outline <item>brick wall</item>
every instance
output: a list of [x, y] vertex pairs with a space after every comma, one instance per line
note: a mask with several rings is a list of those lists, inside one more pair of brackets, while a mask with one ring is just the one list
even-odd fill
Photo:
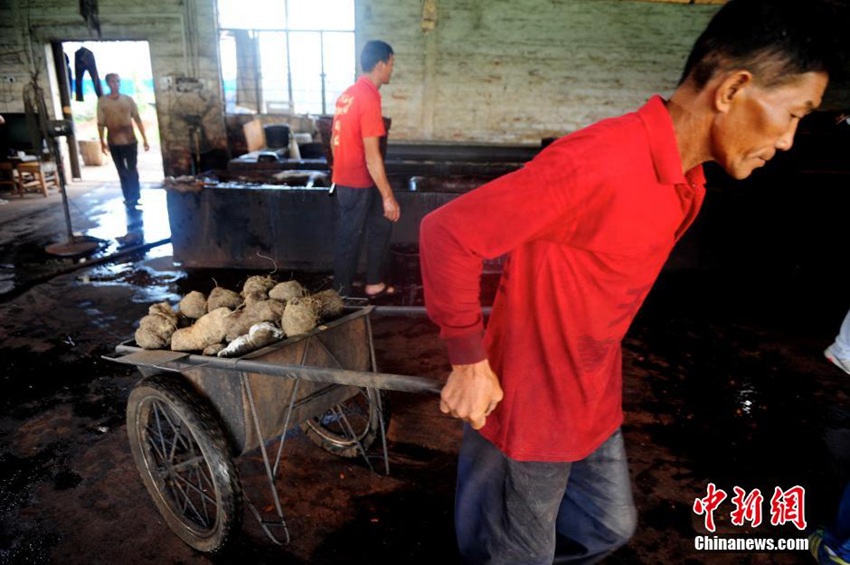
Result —
[[[220, 89], [217, 34], [215, 23], [215, 3], [210, 0], [99, 0], [99, 11], [103, 40], [148, 40], [150, 49], [165, 170], [166, 175], [190, 171], [193, 128], [200, 126], [200, 148], [202, 153], [223, 155], [227, 149]], [[96, 40], [97, 36], [88, 31], [78, 11], [78, 2], [65, 0], [0, 0], [0, 76], [14, 76], [16, 82], [0, 84], [0, 112], [23, 112], [22, 89], [29, 80], [31, 72], [38, 72], [40, 83], [47, 93], [46, 101], [51, 111], [58, 112], [58, 103], [50, 93], [52, 66], [46, 47], [52, 40], [73, 41]]]
[[393, 117], [392, 139], [458, 140], [483, 142], [538, 143], [542, 137], [559, 136], [603, 118], [618, 115], [637, 108], [653, 93], [669, 94], [675, 86], [691, 46], [719, 6], [603, 0], [437, 0], [437, 25], [427, 34], [420, 30], [422, 3], [387, 0], [357, 0], [357, 48], [370, 39], [386, 39], [397, 53], [393, 82], [382, 89], [386, 115]]
[[[542, 137], [557, 137], [604, 118], [636, 109], [654, 93], [669, 94], [674, 88], [692, 43], [719, 7], [715, 5], [600, 0], [355, 0], [358, 51], [367, 40], [381, 38], [392, 44], [398, 56], [392, 83], [382, 89], [385, 114], [393, 118], [391, 137], [395, 140], [422, 140], [538, 144]], [[103, 39], [144, 39], [150, 43], [166, 175], [189, 171], [192, 124], [202, 124], [201, 151], [225, 156], [227, 141], [220, 87], [214, 0], [99, 0]], [[21, 89], [32, 70], [39, 70], [43, 87], [48, 88], [46, 45], [51, 40], [93, 40], [77, 11], [78, 2], [63, 0], [0, 0], [0, 76], [16, 76], [14, 84], [0, 84], [0, 112], [22, 112]], [[436, 7], [436, 23], [429, 33], [422, 32], [423, 1]], [[826, 100], [834, 107], [846, 107], [848, 89], [832, 89]], [[177, 85], [181, 78], [197, 79], [198, 92], [181, 92]]]

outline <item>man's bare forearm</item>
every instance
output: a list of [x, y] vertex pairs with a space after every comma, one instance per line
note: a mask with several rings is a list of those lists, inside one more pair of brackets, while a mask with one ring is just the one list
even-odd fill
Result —
[[106, 128], [104, 125], [98, 124], [98, 132], [100, 141], [100, 145], [102, 153], [106, 154], [108, 152], [108, 148], [107, 144], [104, 139], [104, 135]]
[[375, 158], [367, 158], [367, 167], [368, 171], [380, 193], [383, 198], [391, 197], [393, 193], [386, 175], [383, 159], [379, 157]]
[[135, 118], [135, 122], [140, 133], [143, 141], [145, 143], [147, 143], [147, 141], [145, 129], [143, 123], [139, 117]]
[[367, 169], [382, 197], [384, 210], [384, 216], [392, 222], [398, 221], [400, 214], [400, 209], [394, 196], [385, 172], [383, 158], [380, 151], [379, 138], [375, 137], [364, 138], [364, 146]]

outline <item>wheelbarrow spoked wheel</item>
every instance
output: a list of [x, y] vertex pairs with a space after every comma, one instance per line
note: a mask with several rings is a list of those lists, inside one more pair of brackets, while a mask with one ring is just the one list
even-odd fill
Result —
[[156, 375], [140, 382], [130, 394], [127, 410], [127, 425], [132, 454], [145, 486], [169, 527], [186, 543], [198, 551], [212, 553], [224, 547], [233, 533], [239, 531], [242, 516], [241, 483], [226, 438], [211, 408], [176, 375]]
[[[341, 457], [352, 458], [361, 456], [358, 446], [358, 441], [366, 451], [380, 435], [382, 419], [384, 430], [388, 429], [390, 417], [389, 398], [385, 390], [361, 388], [356, 395], [335, 406], [320, 416], [304, 421], [303, 428], [307, 436], [317, 445], [329, 452]], [[383, 417], [379, 415], [379, 404]]]

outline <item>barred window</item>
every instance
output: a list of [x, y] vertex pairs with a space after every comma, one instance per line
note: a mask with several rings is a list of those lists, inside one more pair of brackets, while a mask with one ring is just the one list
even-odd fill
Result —
[[356, 78], [354, 26], [354, 0], [218, 0], [219, 46], [226, 111], [230, 113], [250, 113], [325, 114], [332, 111], [335, 100]]

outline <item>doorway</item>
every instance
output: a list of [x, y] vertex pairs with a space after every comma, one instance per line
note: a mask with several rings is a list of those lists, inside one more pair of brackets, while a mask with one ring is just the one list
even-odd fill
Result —
[[145, 152], [137, 129], [135, 134], [139, 142], [138, 167], [140, 182], [161, 184], [164, 175], [152, 69], [148, 41], [68, 41], [61, 44], [68, 63], [69, 87], [71, 98], [71, 110], [75, 127], [76, 138], [81, 148], [80, 166], [82, 181], [118, 181], [117, 172], [110, 155], [101, 155], [100, 164], [96, 164], [97, 158], [88, 158], [89, 164], [85, 163], [83, 158], [86, 151], [82, 146], [94, 142], [93, 151], [99, 152], [99, 140], [97, 122], [97, 95], [92, 73], [82, 71], [86, 58], [76, 56], [81, 49], [88, 50], [93, 56], [103, 94], [110, 93], [104, 77], [109, 73], [117, 73], [120, 77], [120, 92], [135, 99], [151, 150]]

